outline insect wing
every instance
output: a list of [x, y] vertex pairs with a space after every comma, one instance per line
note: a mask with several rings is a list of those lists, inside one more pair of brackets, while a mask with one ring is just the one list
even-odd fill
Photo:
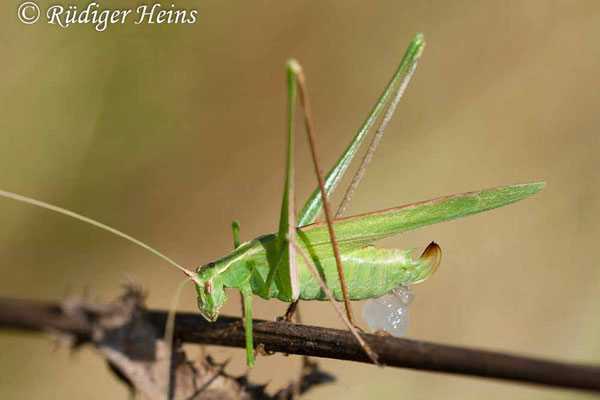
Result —
[[[534, 194], [543, 188], [545, 182], [534, 182], [446, 196], [435, 199], [341, 219], [334, 224], [340, 250], [342, 252], [361, 247], [381, 239], [418, 228], [487, 211], [522, 200]], [[301, 243], [313, 257], [330, 257], [331, 253], [328, 230], [326, 225], [321, 223], [305, 226], [298, 230], [298, 237]]]

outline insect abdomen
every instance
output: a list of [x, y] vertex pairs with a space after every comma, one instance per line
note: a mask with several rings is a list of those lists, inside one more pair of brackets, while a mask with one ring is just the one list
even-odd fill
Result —
[[[378, 249], [371, 246], [352, 251], [341, 255], [346, 283], [351, 300], [361, 300], [379, 297], [393, 289], [403, 285], [419, 282], [429, 277], [438, 265], [433, 266], [424, 259], [414, 260], [410, 257], [410, 251], [391, 249]], [[326, 296], [306, 266], [302, 262], [299, 266], [300, 280], [300, 299], [307, 300], [327, 300]], [[329, 258], [324, 260], [317, 260], [317, 266], [324, 278], [326, 284], [338, 302], [343, 300], [341, 287], [334, 258]]]

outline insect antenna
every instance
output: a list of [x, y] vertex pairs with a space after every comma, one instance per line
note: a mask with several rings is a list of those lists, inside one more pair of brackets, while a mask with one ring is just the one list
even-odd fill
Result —
[[195, 274], [191, 271], [185, 268], [157, 250], [125, 233], [95, 220], [57, 206], [25, 196], [2, 190], [0, 190], [0, 196], [18, 201], [56, 212], [87, 223], [121, 237], [141, 247], [164, 260], [181, 271], [197, 284], [203, 286]]
[[182, 290], [187, 283], [191, 281], [191, 278], [186, 278], [178, 284], [171, 301], [165, 326], [164, 341], [166, 345], [167, 369], [167, 380], [168, 384], [167, 391], [167, 398], [169, 399], [173, 398], [173, 391], [174, 389], [172, 375], [172, 368], [173, 356], [172, 358], [175, 324], [175, 320], [178, 304]]
[[177, 263], [159, 251], [127, 234], [109, 226], [92, 219], [60, 207], [11, 192], [0, 190], [0, 196], [29, 204], [65, 215], [92, 225], [121, 237], [141, 247], [163, 259], [180, 270], [189, 277], [179, 284], [174, 294], [169, 310], [165, 327], [164, 341], [167, 347], [166, 351], [167, 357], [167, 375], [169, 384], [167, 389], [170, 396], [171, 392], [171, 368], [175, 318], [178, 302], [183, 288], [188, 281], [193, 281], [198, 284], [202, 285], [195, 274]]

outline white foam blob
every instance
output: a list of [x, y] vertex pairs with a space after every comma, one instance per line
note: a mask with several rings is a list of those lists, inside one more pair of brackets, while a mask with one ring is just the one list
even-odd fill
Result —
[[372, 331], [383, 330], [396, 337], [402, 337], [406, 335], [409, 323], [409, 306], [415, 295], [410, 286], [402, 286], [392, 291], [385, 295], [375, 299], [369, 299], [366, 303], [362, 310], [362, 315], [367, 324]]

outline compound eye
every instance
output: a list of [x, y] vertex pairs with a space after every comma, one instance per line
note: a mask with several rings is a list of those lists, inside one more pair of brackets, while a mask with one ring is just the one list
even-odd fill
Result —
[[196, 269], [197, 274], [198, 273], [202, 271], [204, 269], [209, 269], [214, 267], [215, 265], [215, 263], [214, 262], [210, 262], [210, 263], [200, 266]]

